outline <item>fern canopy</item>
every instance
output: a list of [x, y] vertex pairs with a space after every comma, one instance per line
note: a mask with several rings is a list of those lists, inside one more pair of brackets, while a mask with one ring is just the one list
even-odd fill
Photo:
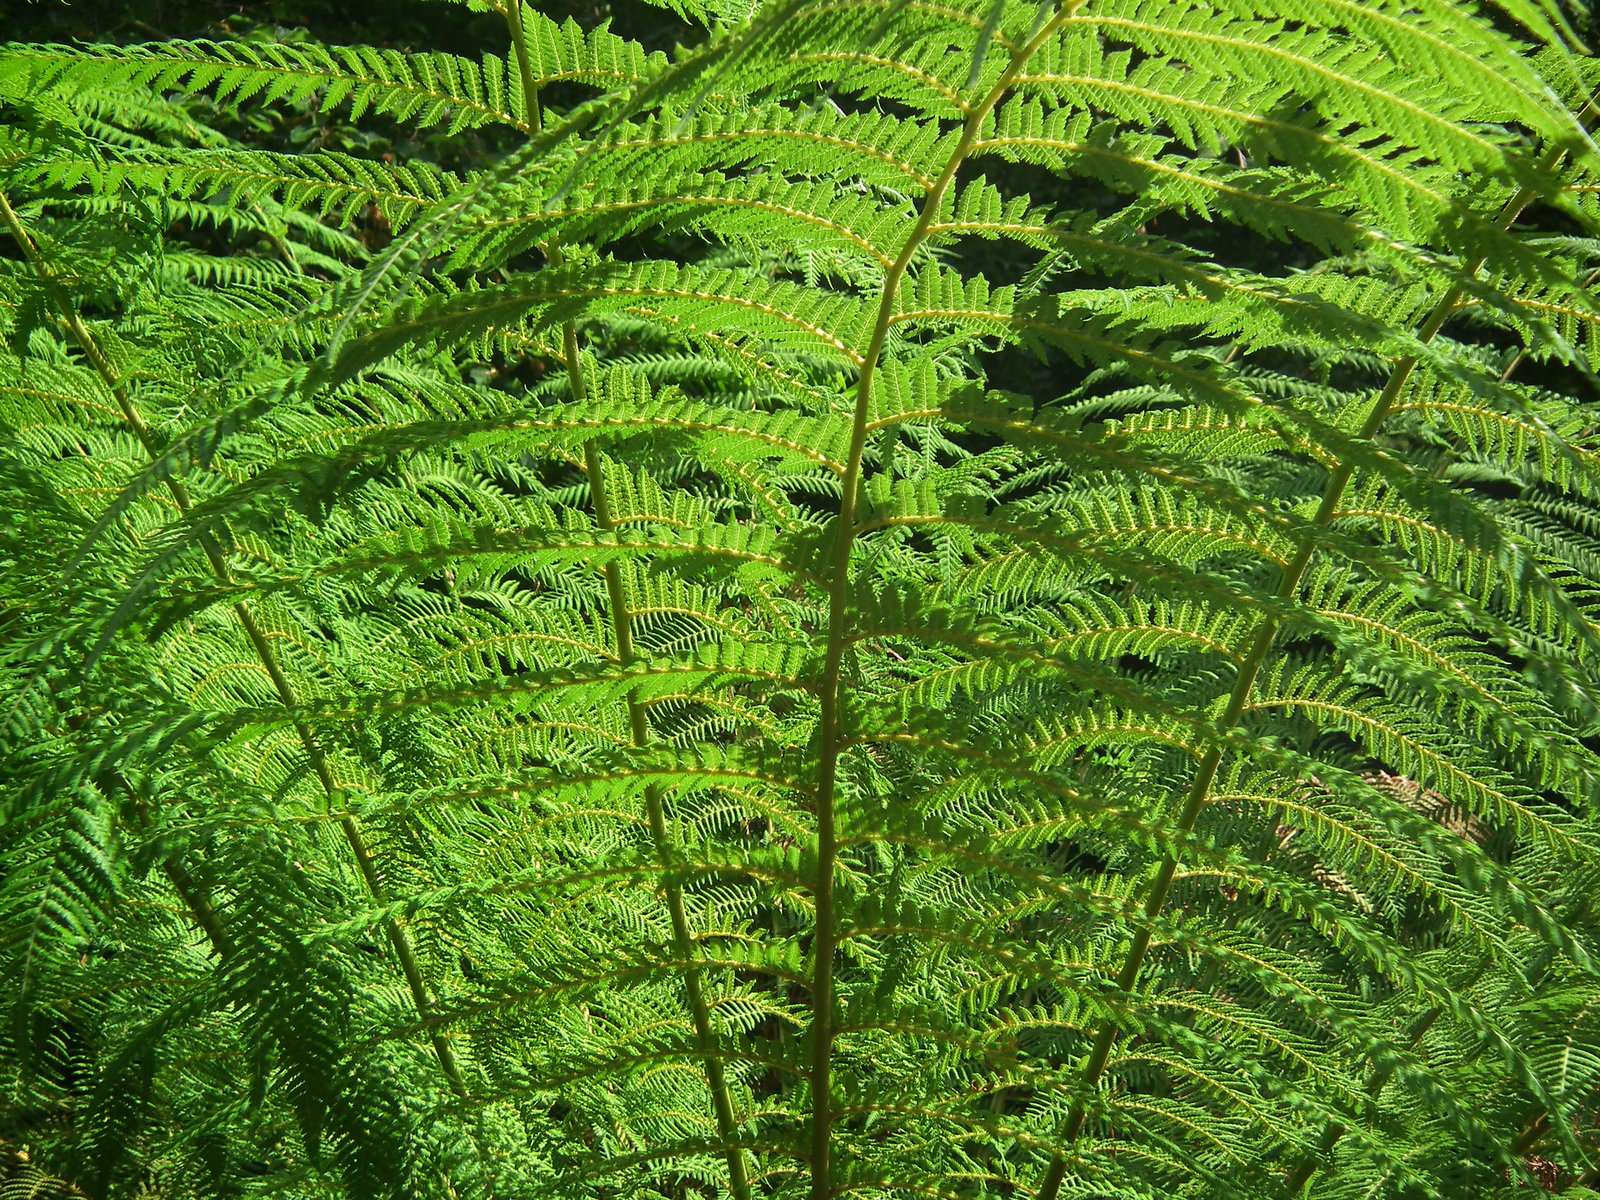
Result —
[[[479, 56], [265, 39], [5, 47], [0, 53], [0, 514], [0, 865], [0, 1192], [95, 1197], [1038, 1197], [1487, 1197], [1593, 1186], [1600, 1161], [1600, 440], [1596, 71], [1575, 18], [1541, 1], [803, 0], [672, 6], [685, 32], [672, 54], [507, 0], [474, 0], [497, 43]], [[275, 105], [448, 148], [428, 157], [274, 143], [250, 119]]]

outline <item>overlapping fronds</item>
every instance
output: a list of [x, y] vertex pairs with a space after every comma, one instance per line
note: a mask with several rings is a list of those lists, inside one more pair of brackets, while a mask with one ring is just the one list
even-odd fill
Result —
[[[30, 1147], [1, 1185], [110, 1196], [751, 1197], [1465, 1197], [1594, 1184], [1600, 1156], [1600, 705], [1600, 475], [1594, 66], [1564, 13], [1540, 3], [1116, 0], [780, 0], [756, 7], [669, 5], [707, 33], [675, 54], [488, 0], [504, 38], [481, 58], [242, 40], [0, 51], [0, 330], [0, 648], [6, 685], [0, 801], [1, 1144]], [[458, 163], [254, 143], [237, 116], [270, 104], [481, 141]]]

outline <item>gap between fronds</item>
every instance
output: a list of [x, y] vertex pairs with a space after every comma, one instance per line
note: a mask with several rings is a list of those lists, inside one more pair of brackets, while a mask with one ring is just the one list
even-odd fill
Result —
[[[1258, 626], [1237, 669], [1234, 685], [1217, 729], [1223, 737], [1237, 729], [1250, 702], [1257, 679], [1284, 621], [1271, 617]], [[1170, 856], [1162, 861], [1150, 885], [1143, 911], [1146, 922], [1135, 932], [1116, 980], [1117, 989], [1125, 993], [1133, 992], [1150, 945], [1152, 922], [1160, 916], [1180, 863]], [[1421, 358], [1414, 353], [1398, 359], [1355, 439], [1368, 443], [1379, 431]], [[1178, 833], [1191, 833], [1209, 798], [1222, 758], [1222, 742], [1215, 740], [1201, 761], [1177, 823]], [[1355, 471], [1354, 459], [1335, 466], [1310, 524], [1312, 529], [1331, 526]], [[1121, 1030], [1115, 1019], [1107, 1018], [1094, 1040], [1081, 1078], [1086, 1091], [1100, 1081]], [[1321, 1159], [1344, 1134], [1344, 1126], [1330, 1121], [1319, 1142], [1319, 1150], [1298, 1163], [1285, 1179], [1285, 1195], [1297, 1196], [1313, 1176]], [[1304, 536], [1295, 555], [1282, 569], [1275, 599], [1291, 603], [1315, 554], [1315, 542]], [[1417, 342], [1429, 344], [1456, 309], [1466, 286], [1457, 282], [1446, 291], [1417, 330]], [[1047, 1168], [1035, 1200], [1055, 1200], [1068, 1169], [1068, 1158], [1059, 1153]], [[1537, 196], [1531, 187], [1522, 187], [1506, 202], [1496, 219], [1497, 228], [1508, 229]], [[1082, 1099], [1074, 1105], [1057, 1138], [1062, 1147], [1071, 1146], [1080, 1135], [1089, 1113]], [[1561, 150], [1550, 152], [1539, 168], [1549, 171], [1562, 159]], [[1468, 279], [1475, 277], [1486, 262], [1481, 256], [1463, 272]], [[1421, 1026], [1420, 1039], [1439, 1014], [1433, 1012]], [[1594, 109], [1592, 99], [1578, 118], [1585, 121]], [[1387, 1077], [1378, 1077], [1373, 1084], [1380, 1090]]]
[[[111, 393], [123, 418], [147, 454], [154, 458], [158, 455], [151, 431], [128, 394], [123, 380], [57, 283], [47, 264], [4, 195], [0, 192], [0, 217], [37, 275], [75, 341]], [[231, 605], [237, 619], [281, 701], [292, 714], [299, 707], [299, 700], [248, 605], [242, 600]], [[383, 923], [420, 1017], [426, 1022], [434, 1006], [410, 941], [396, 917], [387, 917]], [[386, 901], [373, 856], [355, 816], [346, 812], [339, 817], [339, 824], [368, 891], [380, 904]], [[300, 742], [330, 804], [337, 800], [342, 790], [335, 781], [320, 743], [302, 719], [291, 718]], [[433, 1049], [451, 1089], [461, 1099], [469, 1093], [450, 1043], [437, 1028], [428, 1030]], [[233, 582], [222, 547], [210, 535], [202, 532], [198, 539], [215, 577], [225, 586]], [[186, 516], [193, 505], [182, 482], [169, 476], [165, 485], [179, 513]]]
[[[719, 1040], [702, 987], [700, 970], [690, 967], [683, 971], [683, 987], [710, 1094], [734, 1200], [750, 1200], [751, 1193], [745, 1153], [739, 1142], [739, 1125], [722, 1061]], [[526, 120], [536, 136], [543, 128], [543, 116], [531, 64], [521, 12], [521, 0], [506, 0], [504, 10], [523, 91]], [[603, 569], [617, 658], [624, 667], [635, 661], [632, 613], [619, 562], [612, 558]], [[597, 440], [592, 438], [583, 443], [583, 464], [597, 525], [608, 533], [616, 528]], [[684, 904], [682, 888], [667, 875], [660, 890], [669, 916], [675, 953], [686, 963], [699, 958]], [[653, 782], [645, 788], [647, 820], [659, 862], [669, 871], [674, 866], [675, 848], [667, 827], [662, 786]], [[574, 320], [562, 324], [562, 345], [572, 402], [581, 403], [589, 398]], [[629, 688], [625, 699], [632, 745], [640, 749], [652, 740], [648, 716], [635, 688]], [[561, 266], [561, 249], [553, 240], [544, 249], [550, 267]]]

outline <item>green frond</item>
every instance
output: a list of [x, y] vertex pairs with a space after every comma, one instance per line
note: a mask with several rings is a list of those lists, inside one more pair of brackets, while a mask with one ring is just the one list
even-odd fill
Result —
[[797, 1197], [1457, 1198], [1593, 1183], [1598, 1112], [1600, 550], [1593, 65], [1571, 18], [1550, 1], [1101, 0], [1057, 6], [977, 0], [665, 1], [672, 15], [592, 25], [496, 0], [465, 0], [453, 52], [328, 46], [313, 38], [3, 47], [0, 57], [0, 559], [0, 1139], [25, 1138], [37, 1167], [0, 1163], [0, 1192], [70, 1181], [87, 1195], [768, 1200]]

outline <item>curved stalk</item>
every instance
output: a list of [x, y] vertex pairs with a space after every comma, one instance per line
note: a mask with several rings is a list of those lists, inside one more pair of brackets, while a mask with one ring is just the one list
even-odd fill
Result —
[[[735, 1200], [751, 1200], [745, 1151], [738, 1146], [739, 1126], [720, 1054], [719, 1042], [698, 969], [686, 968], [682, 982], [704, 1071]], [[618, 661], [625, 665], [635, 660], [631, 609], [619, 563], [607, 562], [603, 571]], [[506, 0], [506, 15], [523, 90], [526, 118], [535, 133], [544, 127], [521, 16], [521, 0]], [[584, 465], [597, 525], [608, 533], [616, 528], [596, 439], [583, 443]], [[686, 963], [698, 957], [684, 904], [682, 889], [668, 879], [661, 890], [671, 925], [675, 953]], [[653, 783], [645, 791], [647, 819], [659, 862], [669, 872], [675, 864], [676, 852], [666, 821], [663, 790]], [[562, 325], [562, 341], [571, 397], [576, 402], [586, 401], [588, 394], [574, 321]], [[630, 689], [626, 698], [631, 740], [638, 749], [647, 746], [652, 738], [647, 714], [634, 689]], [[550, 265], [560, 266], [560, 247], [552, 244], [545, 249]]]
[[[1339, 1121], [1330, 1121], [1324, 1129], [1315, 1151], [1306, 1155], [1285, 1178], [1283, 1193], [1289, 1200], [1302, 1194], [1322, 1163], [1349, 1129]], [[1509, 228], [1533, 197], [1525, 188], [1507, 204], [1497, 222], [1501, 228]], [[1444, 1010], [1436, 1006], [1423, 1016], [1413, 1028], [1410, 1044], [1415, 1049]], [[1375, 1100], [1387, 1083], [1388, 1071], [1378, 1069], [1369, 1087], [1369, 1097]], [[1514, 357], [1500, 376], [1499, 383], [1505, 383], [1526, 357], [1525, 349]], [[1460, 295], [1460, 287], [1451, 290], [1440, 304], [1450, 303], [1452, 310]], [[1580, 115], [1580, 120], [1587, 121], [1595, 109], [1592, 100]], [[1600, 270], [1586, 276], [1582, 286], [1587, 287], [1600, 275]], [[1552, 167], [1559, 161], [1560, 154], [1550, 157], [1545, 165]], [[1423, 340], [1427, 341], [1443, 322], [1442, 317]], [[1465, 986], [1476, 980], [1483, 970], [1481, 965]], [[1482, 264], [1480, 260], [1470, 273], [1475, 274]]]
[[[69, 331], [114, 398], [123, 418], [147, 453], [155, 457], [159, 450], [149, 428], [130, 397], [122, 379], [72, 305], [56, 285], [47, 265], [4, 195], [0, 193], [0, 217], [45, 286]], [[248, 606], [241, 600], [231, 607], [284, 706], [292, 712], [299, 707], [298, 697], [278, 663], [270, 645]], [[398, 959], [419, 1016], [427, 1020], [433, 1005], [409, 939], [396, 919], [385, 919], [385, 931]], [[372, 855], [355, 817], [346, 813], [339, 822], [362, 878], [373, 898], [381, 903], [386, 900]], [[321, 745], [305, 722], [293, 719], [294, 727], [312, 768], [331, 803], [341, 791], [333, 777]], [[449, 1041], [436, 1029], [429, 1029], [431, 1044], [453, 1092], [463, 1098], [468, 1093]], [[207, 534], [199, 540], [215, 577], [225, 585], [232, 582], [223, 549]], [[187, 515], [193, 504], [181, 481], [168, 477], [165, 485], [180, 514]]]
[[[684, 971], [684, 989], [714, 1108], [720, 1136], [728, 1146], [725, 1155], [730, 1174], [730, 1185], [736, 1200], [750, 1200], [750, 1189], [744, 1151], [736, 1145], [739, 1126], [719, 1052], [718, 1041], [697, 968]], [[624, 665], [634, 660], [631, 611], [618, 563], [607, 563], [604, 573], [618, 658]], [[666, 823], [662, 788], [652, 783], [645, 791], [647, 818], [659, 861], [669, 872], [675, 864], [676, 849]], [[698, 956], [684, 906], [682, 889], [669, 881], [661, 888], [671, 924], [675, 951], [686, 963]], [[603, 479], [603, 469], [594, 440], [584, 443], [585, 464], [598, 525], [608, 531], [615, 528]], [[626, 698], [632, 744], [642, 748], [651, 742], [646, 709], [631, 689]], [[572, 362], [577, 362], [574, 345]]]
[[[163, 860], [162, 869], [193, 920], [205, 935], [220, 960], [227, 960], [235, 950], [235, 946], [223, 923], [208, 889], [196, 880], [183, 864], [177, 854], [173, 853]], [[121, 770], [111, 769], [108, 781], [130, 801], [141, 828], [149, 829], [151, 822], [148, 805]], [[65, 725], [74, 732], [80, 730], [86, 721], [81, 714], [64, 714]], [[51, 688], [51, 697], [59, 709], [59, 699]]]
[[855, 515], [862, 481], [862, 464], [875, 376], [898, 300], [898, 289], [914, 256], [926, 238], [940, 206], [984, 124], [1028, 61], [1077, 9], [1083, 0], [1071, 0], [1012, 54], [1011, 61], [978, 105], [971, 109], [943, 170], [926, 193], [916, 222], [895, 260], [885, 272], [877, 314], [860, 367], [850, 443], [843, 482], [828, 585], [829, 611], [827, 643], [820, 694], [818, 783], [816, 792], [817, 876], [813, 891], [816, 909], [811, 996], [811, 1150], [812, 1200], [831, 1200], [833, 1192], [831, 1150], [832, 1126], [831, 1075], [834, 994], [833, 973], [838, 937], [834, 875], [838, 849], [835, 804], [838, 764], [843, 745], [841, 671], [849, 631], [850, 559], [858, 528]]
[[[163, 860], [162, 870], [220, 960], [225, 961], [231, 957], [236, 947], [217, 911], [209, 890], [192, 876], [175, 852]], [[148, 807], [122, 772], [113, 770], [110, 779], [132, 802], [141, 826], [148, 829], [150, 823]]]
[[[1237, 728], [1252, 697], [1256, 681], [1283, 623], [1274, 617], [1257, 626], [1236, 675], [1235, 682], [1219, 726], [1224, 736]], [[1147, 923], [1135, 933], [1116, 981], [1118, 989], [1126, 993], [1134, 989], [1150, 945], [1152, 924], [1162, 911], [1179, 865], [1177, 858], [1167, 857], [1152, 880], [1143, 910]], [[1210, 796], [1222, 757], [1222, 745], [1214, 742], [1201, 762], [1175, 827], [1181, 835], [1191, 833]], [[1421, 358], [1409, 354], [1396, 361], [1383, 388], [1357, 434], [1357, 440], [1368, 441], [1379, 431]], [[1343, 462], [1333, 470], [1311, 524], [1312, 529], [1331, 526], [1356, 468], [1354, 461]], [[1085, 1091], [1094, 1087], [1103, 1074], [1120, 1031], [1116, 1021], [1107, 1019], [1097, 1034], [1082, 1075]], [[1279, 601], [1292, 601], [1316, 550], [1313, 539], [1303, 538], [1293, 558], [1283, 568], [1275, 595]], [[1430, 343], [1457, 307], [1465, 288], [1458, 283], [1446, 291], [1417, 332], [1418, 342]], [[1066, 1174], [1067, 1159], [1057, 1155], [1046, 1170], [1036, 1200], [1055, 1200]], [[1506, 203], [1496, 222], [1502, 229], [1508, 228], [1535, 197], [1533, 190], [1523, 187]], [[1063, 1146], [1070, 1146], [1081, 1133], [1088, 1111], [1081, 1101], [1073, 1107], [1058, 1137]], [[1302, 1187], [1316, 1167], [1313, 1161], [1308, 1170], [1304, 1162], [1295, 1173], [1306, 1172], [1297, 1186]], [[1483, 265], [1481, 257], [1465, 273], [1473, 277]], [[1341, 1127], [1328, 1146], [1344, 1134]], [[1324, 1130], [1325, 1141], [1335, 1126]]]

